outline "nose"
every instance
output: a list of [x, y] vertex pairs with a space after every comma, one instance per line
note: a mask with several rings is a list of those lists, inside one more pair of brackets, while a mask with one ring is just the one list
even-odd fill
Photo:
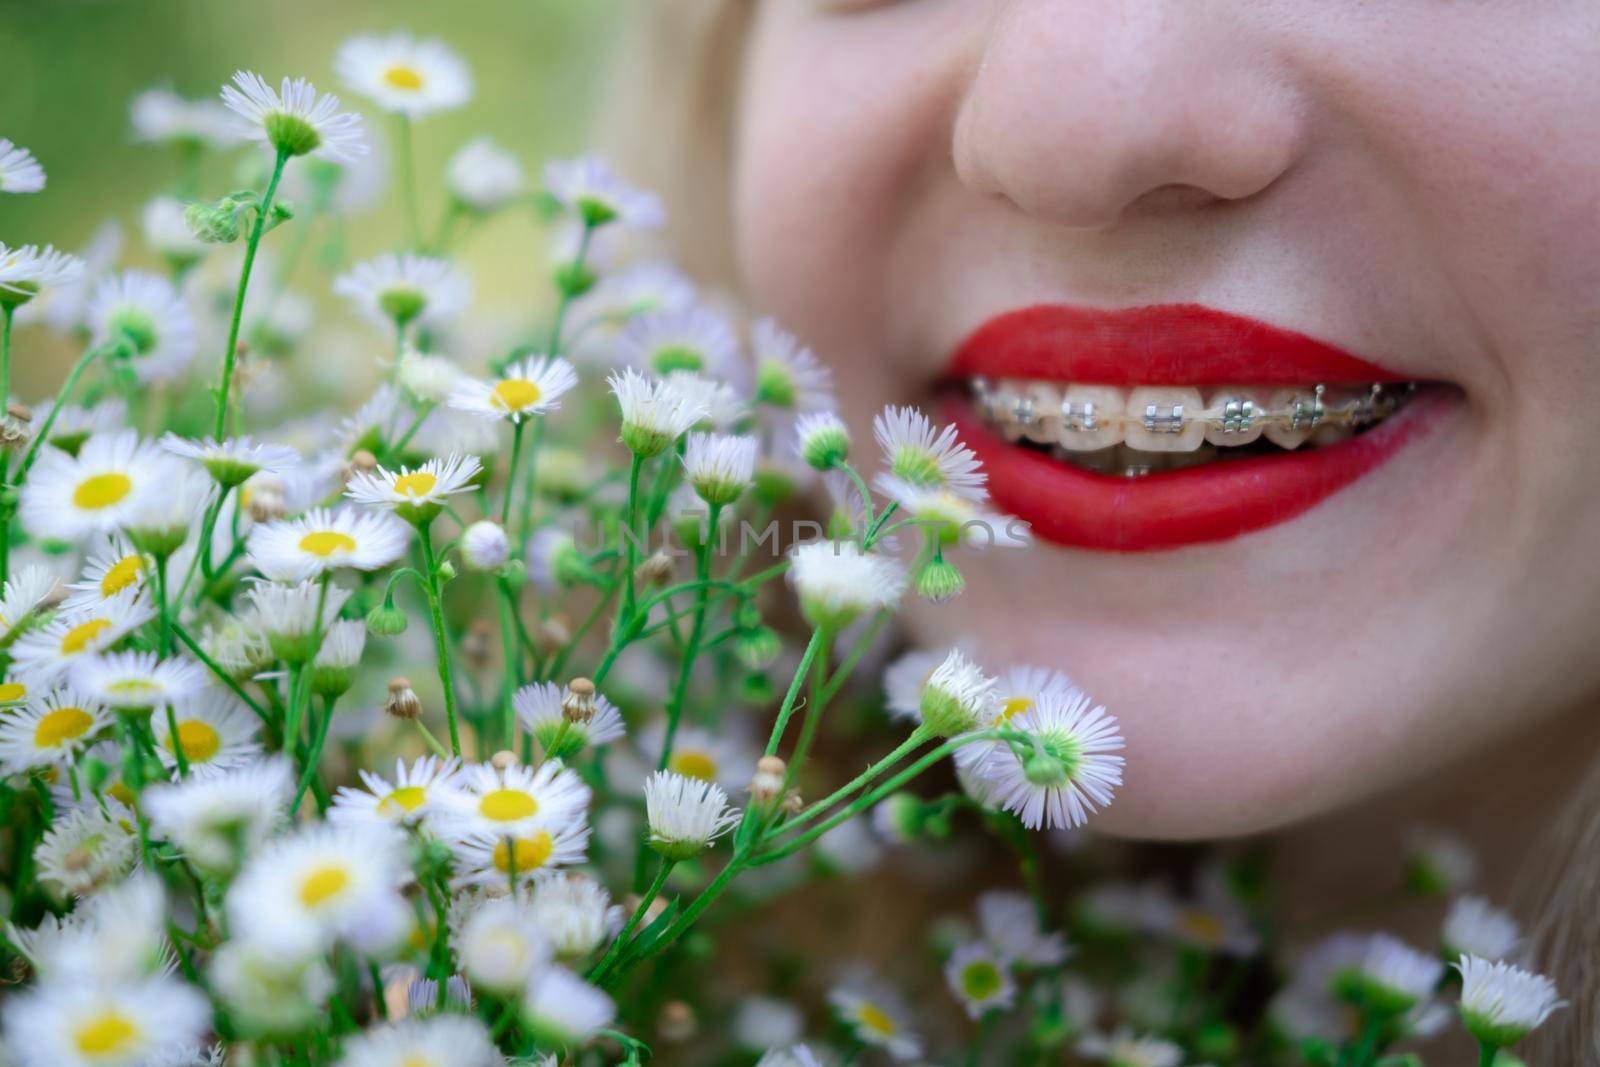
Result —
[[1242, 6], [1196, 0], [1016, 0], [1001, 4], [987, 27], [975, 70], [956, 116], [953, 151], [958, 178], [976, 193], [1008, 199], [1024, 212], [1072, 229], [1104, 228], [1145, 207], [1241, 200], [1262, 192], [1290, 168], [1303, 148], [1302, 102], [1269, 48], [1228, 13]]

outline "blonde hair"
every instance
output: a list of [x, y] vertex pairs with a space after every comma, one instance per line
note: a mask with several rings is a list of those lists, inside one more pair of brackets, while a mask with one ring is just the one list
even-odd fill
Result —
[[[731, 290], [737, 287], [732, 239], [732, 167], [737, 133], [736, 105], [743, 76], [743, 60], [754, 0], [648, 0], [632, 26], [611, 105], [609, 151], [632, 177], [656, 187], [665, 198], [671, 220], [667, 237], [679, 262], [696, 278], [709, 279]], [[1533, 863], [1519, 895], [1522, 915], [1532, 916], [1531, 963], [1548, 973], [1571, 1004], [1531, 1038], [1528, 1063], [1600, 1065], [1600, 771], [1599, 767], [1567, 808]]]

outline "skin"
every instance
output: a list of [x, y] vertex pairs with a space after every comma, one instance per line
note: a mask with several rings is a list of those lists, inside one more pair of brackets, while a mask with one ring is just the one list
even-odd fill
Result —
[[912, 0], [864, 3], [787, 0], [760, 5], [747, 60], [736, 160], [736, 229], [742, 278], [756, 301], [832, 360], [849, 420], [860, 432], [884, 403], [926, 403], [960, 340], [992, 315], [1042, 301], [1106, 307], [1195, 301], [1301, 330], [1413, 378], [1452, 382], [1461, 392], [1450, 411], [1384, 467], [1295, 520], [1227, 542], [1129, 556], [1056, 548], [960, 555], [969, 589], [954, 606], [909, 609], [914, 636], [931, 646], [975, 635], [991, 669], [1016, 661], [1060, 666], [1121, 717], [1128, 742], [1127, 786], [1098, 826], [1134, 836], [1195, 837], [1254, 832], [1354, 804], [1466, 761], [1492, 764], [1508, 737], [1563, 730], [1600, 695], [1600, 495], [1593, 491], [1600, 462], [1600, 137], [1600, 8], [1590, 0], [1433, 0], [1399, 5], [1320, 0]]

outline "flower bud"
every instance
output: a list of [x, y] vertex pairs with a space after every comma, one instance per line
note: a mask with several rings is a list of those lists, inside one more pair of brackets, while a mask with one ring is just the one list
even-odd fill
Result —
[[570, 680], [562, 702], [562, 713], [565, 721], [578, 724], [587, 724], [592, 721], [596, 712], [596, 689], [594, 683], [586, 677], [577, 677]]
[[754, 804], [760, 807], [767, 807], [775, 804], [782, 794], [787, 770], [786, 762], [782, 758], [775, 756], [763, 756], [758, 760], [756, 771], [747, 788]]
[[698, 1020], [692, 1007], [681, 999], [666, 1002], [662, 1007], [657, 1020], [656, 1032], [663, 1041], [678, 1043], [686, 1042], [694, 1038], [698, 1032]]
[[373, 609], [366, 615], [366, 624], [369, 632], [377, 636], [389, 637], [401, 634], [407, 629], [408, 621], [406, 613], [387, 600]]
[[516, 754], [509, 750], [499, 750], [492, 755], [489, 762], [497, 770], [504, 771], [514, 766], [519, 762]]
[[463, 532], [460, 542], [461, 558], [468, 569], [480, 572], [490, 572], [498, 569], [506, 563], [509, 557], [509, 542], [504, 528], [497, 522], [485, 519], [474, 522]]
[[266, 472], [260, 472], [248, 479], [241, 489], [252, 519], [259, 523], [266, 523], [286, 517], [288, 510], [283, 482], [277, 475]]
[[673, 576], [674, 562], [671, 556], [662, 551], [656, 551], [640, 563], [635, 573], [636, 584], [643, 588], [663, 585]]
[[377, 469], [378, 463], [376, 456], [370, 451], [364, 449], [360, 449], [351, 454], [349, 461], [350, 468], [354, 471], [364, 473], [371, 473]]
[[192, 203], [185, 208], [184, 217], [190, 231], [199, 241], [209, 244], [222, 244], [235, 242], [240, 235], [240, 227], [237, 202], [231, 197], [226, 197], [214, 204]]
[[830, 470], [845, 462], [850, 451], [850, 439], [848, 429], [838, 416], [830, 412], [823, 412], [801, 417], [796, 424], [798, 442], [797, 449], [802, 459], [813, 468], [820, 471]]
[[387, 700], [384, 706], [384, 711], [395, 718], [413, 720], [419, 718], [422, 712], [421, 704], [408, 679], [404, 677], [396, 677], [389, 683]]
[[959, 595], [964, 589], [964, 579], [957, 566], [939, 557], [928, 562], [919, 573], [916, 579], [915, 588], [918, 595], [934, 603], [944, 603]]

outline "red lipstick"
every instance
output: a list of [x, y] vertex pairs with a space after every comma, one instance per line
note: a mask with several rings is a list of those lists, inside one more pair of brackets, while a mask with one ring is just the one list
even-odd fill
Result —
[[[1377, 468], [1419, 434], [1440, 406], [1421, 394], [1411, 407], [1365, 433], [1328, 446], [1214, 462], [1132, 478], [1094, 473], [1009, 441], [985, 425], [968, 402], [958, 401], [954, 417], [963, 439], [983, 461], [995, 503], [1030, 524], [1037, 536], [1061, 545], [1104, 551], [1151, 551], [1226, 540], [1293, 519]], [[952, 361], [951, 374], [959, 378], [1020, 379], [1120, 386], [1331, 386], [1404, 381], [1392, 371], [1298, 332], [1197, 305], [1160, 305], [1114, 310], [1042, 305], [1004, 314], [982, 325], [963, 343]]]

